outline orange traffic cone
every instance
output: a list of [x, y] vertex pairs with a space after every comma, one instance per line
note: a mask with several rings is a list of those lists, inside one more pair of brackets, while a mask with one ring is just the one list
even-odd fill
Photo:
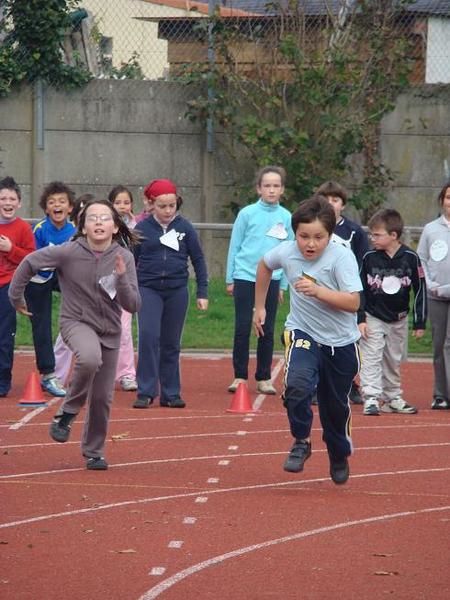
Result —
[[36, 371], [32, 371], [28, 377], [25, 387], [23, 395], [19, 402], [19, 405], [24, 406], [41, 406], [47, 404], [43, 394], [41, 387], [39, 375]]
[[250, 413], [259, 412], [259, 410], [253, 409], [250, 398], [250, 395], [246, 384], [241, 382], [238, 386], [235, 393], [234, 393], [230, 407], [226, 412], [233, 413]]

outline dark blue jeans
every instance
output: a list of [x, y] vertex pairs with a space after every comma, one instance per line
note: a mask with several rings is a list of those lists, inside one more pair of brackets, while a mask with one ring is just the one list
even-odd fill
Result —
[[287, 410], [291, 433], [295, 439], [304, 439], [310, 436], [313, 419], [311, 404], [312, 396], [317, 387], [318, 408], [323, 431], [323, 439], [330, 454], [339, 459], [350, 455], [352, 451], [351, 430], [351, 413], [348, 395], [354, 378], [358, 372], [360, 364], [359, 349], [357, 343], [339, 347], [321, 345], [314, 341], [308, 333], [298, 330], [284, 332], [286, 361], [285, 376], [284, 404]]
[[[250, 340], [252, 328], [253, 312], [255, 297], [255, 283], [243, 280], [234, 280], [235, 330], [234, 334], [233, 359], [234, 376], [237, 378], [248, 379], [248, 371]], [[279, 288], [280, 282], [272, 280], [269, 287], [265, 303], [266, 313], [266, 321], [264, 327], [264, 336], [258, 338], [257, 347], [257, 361], [255, 378], [258, 381], [271, 379], [271, 369], [273, 354], [275, 319], [278, 306]]]
[[180, 370], [179, 361], [181, 345], [181, 337], [188, 305], [188, 288], [184, 286], [180, 288], [160, 291], [145, 287], [139, 287], [140, 294], [142, 299], [142, 306], [138, 314], [138, 353], [137, 372], [138, 394], [154, 398], [160, 394], [160, 401], [168, 401], [180, 397]]
[[33, 341], [35, 352], [37, 368], [42, 375], [53, 373], [55, 369], [55, 361], [52, 337], [52, 294], [54, 290], [59, 290], [55, 273], [52, 278], [44, 283], [29, 282], [25, 289], [25, 297], [28, 309], [32, 314], [31, 320]]
[[9, 283], [0, 287], [0, 395], [4, 396], [10, 391], [11, 385], [14, 350], [14, 345], [16, 329], [16, 312], [14, 308], [11, 304], [8, 297]]

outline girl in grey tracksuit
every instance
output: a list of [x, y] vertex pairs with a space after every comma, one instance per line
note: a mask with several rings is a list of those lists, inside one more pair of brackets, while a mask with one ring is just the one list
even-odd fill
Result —
[[438, 197], [441, 213], [440, 217], [425, 225], [419, 243], [417, 251], [424, 267], [428, 291], [429, 313], [432, 331], [434, 376], [434, 385], [432, 405], [432, 409], [450, 409], [450, 180], [442, 189]]
[[87, 401], [88, 405], [81, 445], [88, 469], [105, 470], [108, 466], [102, 455], [105, 442], [112, 399], [121, 332], [121, 314], [122, 308], [132, 313], [139, 309], [140, 302], [133, 256], [130, 251], [118, 244], [116, 239], [136, 240], [107, 200], [93, 200], [87, 203], [79, 220], [78, 231], [74, 240], [61, 245], [48, 247], [30, 254], [17, 269], [9, 290], [10, 300], [19, 312], [29, 315], [23, 296], [24, 288], [33, 275], [43, 268], [54, 268], [58, 275], [62, 297], [60, 324], [62, 338], [75, 355], [75, 364], [72, 381], [67, 395], [50, 428], [50, 435], [55, 441], [64, 442], [69, 439], [71, 422]]

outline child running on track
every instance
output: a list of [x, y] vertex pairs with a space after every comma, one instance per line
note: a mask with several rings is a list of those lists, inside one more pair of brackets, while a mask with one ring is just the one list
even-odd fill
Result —
[[16, 331], [16, 313], [8, 299], [9, 284], [18, 265], [24, 257], [35, 249], [35, 244], [31, 226], [22, 219], [16, 216], [17, 211], [21, 205], [21, 192], [19, 187], [12, 177], [5, 177], [0, 182], [0, 397], [6, 397], [11, 387], [15, 337]]
[[192, 264], [195, 272], [197, 285], [197, 309], [206, 310], [208, 306], [207, 291], [208, 286], [207, 269], [202, 249], [196, 232], [190, 222], [177, 213], [182, 201], [173, 182], [167, 179], [159, 179], [151, 182], [145, 189], [146, 197], [150, 198], [153, 212], [136, 226], [135, 231], [141, 235], [141, 242], [135, 249], [135, 255], [140, 294], [142, 298], [142, 307], [138, 315], [138, 357], [137, 372], [138, 392], [133, 408], [149, 408], [156, 396], [160, 395], [160, 406], [172, 408], [185, 408], [185, 403], [180, 394], [180, 370], [179, 361], [182, 331], [188, 307], [188, 259]]
[[424, 267], [427, 283], [429, 314], [432, 331], [434, 380], [433, 398], [431, 408], [435, 410], [450, 410], [450, 251], [450, 180], [440, 191], [438, 198], [441, 213], [440, 217], [425, 225], [419, 243], [417, 251]]
[[330, 476], [335, 484], [344, 484], [349, 478], [348, 456], [353, 452], [350, 434], [351, 414], [348, 395], [353, 379], [359, 368], [359, 355], [357, 341], [360, 336], [355, 312], [359, 309], [361, 284], [356, 259], [350, 249], [330, 242], [336, 223], [335, 212], [324, 196], [315, 196], [301, 203], [292, 216], [292, 228], [295, 234], [295, 241], [286, 241], [264, 255], [258, 266], [256, 282], [254, 324], [257, 336], [263, 336], [266, 316], [265, 302], [267, 290], [274, 270], [283, 268], [290, 285], [290, 310], [285, 327], [285, 386], [283, 397], [290, 425], [290, 429], [295, 441], [284, 465], [287, 472], [300, 472], [311, 455], [311, 430], [313, 418], [311, 407], [312, 396], [317, 388], [319, 414], [323, 430], [323, 439], [327, 447], [330, 465]]
[[[137, 391], [135, 359], [132, 331], [132, 314], [123, 309], [121, 317], [122, 329], [116, 379], [123, 391]], [[130, 230], [135, 228], [136, 222], [133, 212], [133, 198], [131, 192], [125, 187], [121, 185], [117, 185], [109, 193], [108, 198]]]
[[[291, 227], [291, 213], [280, 205], [280, 200], [284, 192], [286, 174], [283, 168], [275, 166], [268, 166], [259, 170], [256, 177], [256, 190], [259, 196], [258, 201], [241, 209], [233, 225], [227, 261], [226, 278], [226, 292], [234, 297], [235, 317], [235, 325], [233, 347], [233, 363], [234, 379], [228, 388], [228, 392], [235, 392], [239, 384], [248, 381], [249, 353], [255, 290], [256, 269], [259, 261], [265, 252], [277, 246], [284, 240], [293, 239]], [[273, 354], [275, 321], [278, 304], [283, 301], [283, 295], [287, 287], [287, 281], [281, 270], [273, 272], [266, 299], [266, 318], [264, 326], [264, 335], [258, 339], [255, 378], [257, 382], [257, 389], [260, 393], [274, 395], [276, 391], [271, 379], [271, 369]]]
[[[72, 364], [73, 355], [72, 352], [64, 342], [60, 332], [59, 332], [54, 345], [55, 367], [55, 375], [58, 381], [62, 383], [63, 387], [67, 387], [69, 380], [69, 376]], [[94, 195], [90, 193], [86, 193], [77, 198], [71, 213], [70, 216], [71, 221], [75, 228], [78, 228], [79, 217], [86, 203], [91, 200], [95, 199]]]
[[105, 470], [109, 467], [103, 455], [113, 394], [121, 331], [120, 317], [122, 308], [134, 313], [140, 308], [140, 302], [133, 256], [130, 251], [120, 246], [114, 239], [121, 237], [132, 243], [134, 237], [108, 200], [94, 200], [87, 203], [80, 216], [78, 230], [74, 240], [61, 245], [47, 247], [28, 255], [17, 269], [9, 290], [10, 301], [19, 313], [29, 314], [23, 295], [26, 284], [34, 274], [44, 267], [54, 268], [58, 274], [62, 296], [62, 303], [60, 317], [60, 328], [63, 339], [75, 355], [75, 363], [73, 377], [66, 397], [50, 426], [50, 435], [56, 442], [65, 442], [69, 439], [72, 422], [87, 401], [88, 405], [81, 445], [83, 456], [87, 459], [86, 468], [90, 470]]

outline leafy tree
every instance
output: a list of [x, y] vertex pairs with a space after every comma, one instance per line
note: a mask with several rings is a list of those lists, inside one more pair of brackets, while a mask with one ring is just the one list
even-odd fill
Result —
[[74, 66], [66, 64], [63, 57], [63, 44], [66, 31], [72, 27], [71, 12], [78, 5], [78, 0], [3, 0], [3, 17], [1, 23], [3, 41], [0, 47], [0, 96], [7, 95], [12, 87], [24, 81], [31, 83], [38, 79], [56, 87], [74, 88], [85, 84], [91, 77], [90, 72], [79, 63]]
[[[392, 109], [399, 93], [408, 86], [412, 43], [404, 23], [399, 27], [401, 12], [411, 0], [359, 0], [355, 3], [342, 3], [342, 10], [336, 15], [330, 13], [313, 19], [305, 13], [306, 0], [276, 1], [266, 6], [266, 14], [252, 19], [223, 19], [218, 13], [208, 22], [202, 21], [196, 29], [197, 39], [214, 44], [214, 61], [185, 65], [177, 77], [186, 84], [200, 86], [201, 94], [189, 103], [187, 115], [193, 120], [212, 120], [230, 134], [229, 138], [240, 143], [258, 165], [282, 164], [288, 172], [288, 190], [292, 203], [309, 196], [324, 179], [358, 180], [358, 190], [351, 199], [366, 219], [383, 201], [386, 188], [391, 176], [379, 157], [379, 125], [383, 116]], [[240, 53], [253, 53], [252, 59], [245, 64], [240, 58]]]

